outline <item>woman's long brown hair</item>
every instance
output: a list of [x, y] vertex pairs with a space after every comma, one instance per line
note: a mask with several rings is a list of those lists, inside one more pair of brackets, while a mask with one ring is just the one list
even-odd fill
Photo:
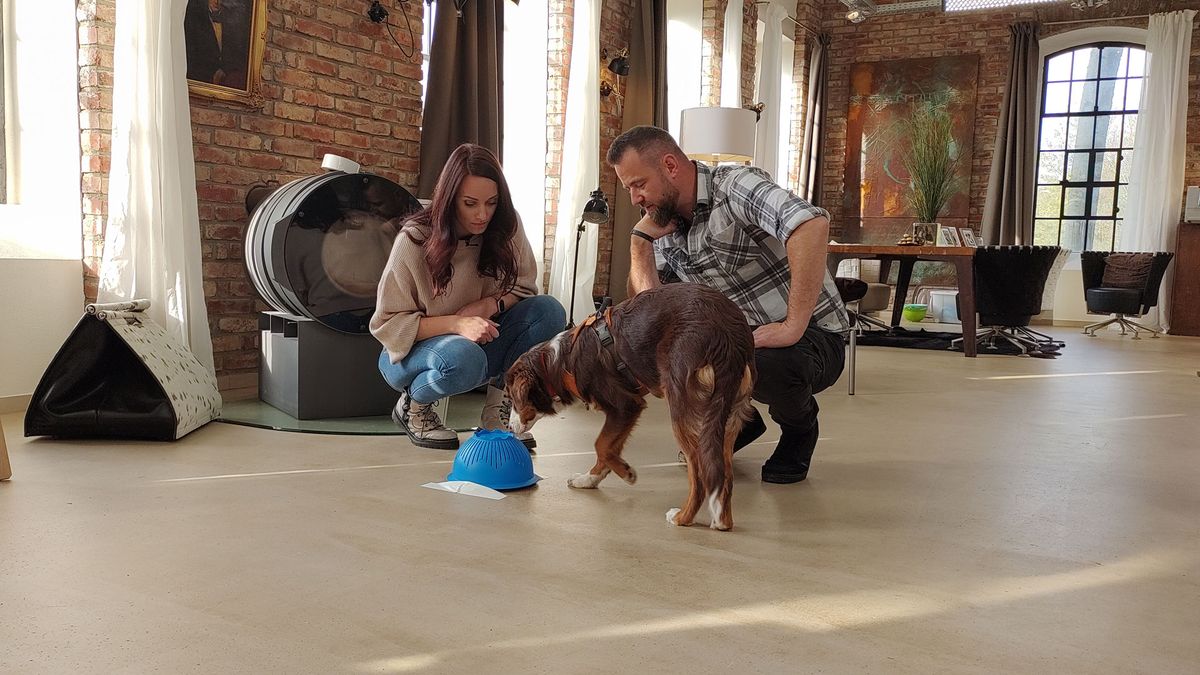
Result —
[[432, 276], [434, 292], [439, 296], [447, 291], [453, 272], [451, 261], [458, 246], [455, 230], [456, 214], [456, 201], [460, 187], [467, 176], [485, 177], [494, 181], [498, 189], [497, 207], [483, 235], [477, 271], [480, 275], [495, 278], [504, 293], [510, 292], [517, 282], [517, 255], [514, 238], [519, 223], [510, 192], [499, 162], [491, 151], [479, 145], [462, 144], [451, 153], [436, 183], [430, 204], [411, 220], [431, 227], [431, 237], [423, 243], [425, 260]]

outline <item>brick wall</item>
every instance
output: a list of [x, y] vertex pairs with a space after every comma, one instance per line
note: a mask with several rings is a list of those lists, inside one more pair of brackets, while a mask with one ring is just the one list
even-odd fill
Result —
[[97, 292], [97, 276], [102, 255], [104, 226], [107, 213], [108, 176], [111, 141], [114, 26], [115, 22], [115, 0], [80, 0], [77, 5], [79, 52], [79, 76], [80, 100], [82, 220], [84, 291], [89, 302], [95, 299]]
[[[997, 130], [997, 121], [1007, 81], [1010, 46], [1009, 26], [1016, 21], [1038, 20], [1044, 24], [1055, 21], [1098, 20], [1084, 24], [1042, 26], [1043, 37], [1087, 26], [1119, 25], [1146, 28], [1147, 19], [1104, 20], [1115, 17], [1189, 8], [1200, 9], [1200, 0], [1129, 0], [1081, 13], [1061, 4], [1047, 7], [949, 14], [930, 12], [898, 15], [852, 24], [844, 19], [845, 7], [835, 0], [824, 0], [823, 29], [832, 34], [829, 103], [825, 160], [823, 164], [824, 206], [831, 211], [834, 236], [845, 234], [852, 240], [857, 229], [856, 214], [842, 212], [849, 72], [853, 63], [976, 53], [980, 59], [973, 157], [971, 169], [969, 223], [979, 230]], [[1200, 179], [1200, 106], [1192, 105], [1189, 110], [1186, 184], [1196, 184]], [[1200, 96], [1200, 31], [1193, 32], [1190, 99]], [[869, 240], [871, 233], [863, 233], [863, 241]]]
[[[353, 0], [271, 0], [263, 72], [265, 107], [254, 109], [192, 97], [191, 107], [202, 247], [204, 286], [217, 371], [222, 388], [255, 386], [258, 358], [256, 312], [264, 308], [244, 269], [242, 243], [248, 218], [244, 209], [244, 194], [252, 184], [270, 180], [282, 183], [318, 172], [324, 153], [344, 155], [410, 190], [415, 190], [419, 158], [420, 94], [420, 40], [422, 25], [419, 4], [408, 3], [416, 52], [406, 58], [383, 27], [365, 19], [366, 3]], [[107, 131], [111, 121], [112, 0], [80, 0], [81, 119], [84, 129], [85, 280], [93, 298], [107, 206], [103, 199], [108, 161]], [[392, 10], [393, 32], [407, 50], [412, 50], [398, 6]]]

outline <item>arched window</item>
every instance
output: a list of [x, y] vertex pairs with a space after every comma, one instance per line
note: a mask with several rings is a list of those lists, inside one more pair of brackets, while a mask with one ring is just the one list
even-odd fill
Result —
[[1098, 42], [1069, 48], [1049, 54], [1044, 62], [1035, 207], [1034, 238], [1036, 244], [1060, 245], [1071, 250], [1112, 250], [1122, 222], [1146, 61], [1143, 46], [1125, 42]]

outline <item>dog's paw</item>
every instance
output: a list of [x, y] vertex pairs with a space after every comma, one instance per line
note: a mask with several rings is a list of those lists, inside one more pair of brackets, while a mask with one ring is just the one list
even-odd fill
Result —
[[732, 529], [732, 525], [727, 525], [715, 520], [710, 523], [710, 528], [715, 530], [722, 531], [728, 531]]
[[581, 473], [574, 476], [568, 480], [568, 485], [573, 488], [582, 489], [596, 489], [604, 476], [596, 476], [589, 473]]
[[632, 485], [636, 484], [638, 479], [638, 475], [636, 471], [633, 467], [628, 467], [628, 477], [623, 479], [627, 484]]
[[682, 510], [678, 508], [670, 508], [666, 513], [666, 520], [668, 524], [673, 525], [679, 525], [676, 521], [676, 517]]

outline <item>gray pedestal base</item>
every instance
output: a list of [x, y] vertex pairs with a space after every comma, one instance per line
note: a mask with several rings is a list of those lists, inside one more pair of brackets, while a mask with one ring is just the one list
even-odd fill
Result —
[[385, 383], [378, 369], [378, 360], [382, 347], [371, 335], [351, 335], [335, 331], [311, 319], [281, 312], [263, 312], [260, 316], [261, 341], [260, 352], [259, 388], [261, 400], [300, 420], [388, 415], [399, 395]]

